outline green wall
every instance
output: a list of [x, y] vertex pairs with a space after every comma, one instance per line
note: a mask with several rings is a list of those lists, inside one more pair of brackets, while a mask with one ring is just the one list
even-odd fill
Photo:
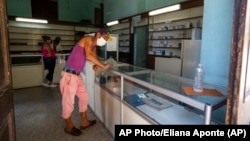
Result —
[[88, 20], [94, 23], [94, 8], [97, 7], [99, 8], [100, 6], [99, 7], [100, 2], [91, 0], [58, 0], [58, 17], [59, 21], [66, 21], [75, 22], [79, 22], [82, 20]]
[[[99, 8], [101, 2], [102, 4], [103, 0], [58, 0], [58, 21], [74, 22], [78, 23], [79, 22], [84, 19], [84, 20], [88, 20], [94, 23], [94, 10], [96, 7]], [[7, 4], [7, 13], [10, 17], [11, 16], [32, 17], [31, 0], [6, 0]]]
[[32, 17], [31, 1], [32, 0], [6, 0], [7, 8], [7, 14], [10, 16], [15, 16], [28, 17]]
[[[145, 12], [151, 10], [181, 2], [186, 1], [188, 0], [57, 0], [58, 2], [58, 20], [60, 21], [75, 22], [79, 22], [84, 19], [84, 20], [88, 20], [94, 22], [94, 11], [95, 7], [99, 8], [101, 3], [105, 4], [104, 5], [104, 21], [105, 23], [110, 21], [115, 20]], [[11, 16], [32, 17], [31, 0], [6, 0], [7, 4], [7, 12], [9, 16]]]
[[108, 22], [126, 17], [127, 17], [141, 13], [152, 10], [170, 5], [181, 2], [188, 1], [186, 0], [104, 0], [104, 21], [105, 23]]

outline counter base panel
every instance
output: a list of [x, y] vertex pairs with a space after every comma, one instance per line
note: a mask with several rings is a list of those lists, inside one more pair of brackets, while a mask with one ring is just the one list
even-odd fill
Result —
[[30, 87], [41, 86], [43, 79], [43, 65], [31, 65], [29, 66], [12, 66], [12, 75], [13, 89], [23, 88]]
[[173, 104], [173, 106], [167, 108], [162, 110], [158, 110], [151, 107], [145, 104], [135, 107], [138, 109], [142, 112], [149, 116], [150, 116], [150, 118], [154, 119], [160, 124], [179, 124], [192, 125], [197, 124], [201, 125], [204, 124], [204, 117], [201, 115], [196, 114], [193, 112], [187, 110], [182, 107]]
[[138, 114], [134, 111], [128, 106], [126, 104], [122, 103], [122, 124], [131, 124], [136, 125], [140, 124], [147, 125], [152, 125], [152, 123], [148, 121], [140, 115]]
[[116, 97], [115, 97], [108, 92], [107, 93], [106, 89], [100, 88], [102, 87], [98, 84], [95, 84], [95, 107], [94, 111], [99, 120], [104, 123], [105, 126], [109, 131], [112, 135], [114, 138], [115, 134], [115, 129], [114, 129], [116, 124], [121, 124], [121, 100]]

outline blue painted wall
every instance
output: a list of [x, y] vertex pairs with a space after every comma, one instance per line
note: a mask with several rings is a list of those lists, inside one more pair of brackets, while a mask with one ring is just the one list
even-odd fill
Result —
[[230, 56], [231, 43], [232, 33], [233, 11], [234, 5], [234, 0], [204, 0], [204, 9], [203, 22], [202, 41], [201, 58], [201, 62], [203, 65], [206, 72], [205, 81], [211, 83], [227, 87], [229, 74]]

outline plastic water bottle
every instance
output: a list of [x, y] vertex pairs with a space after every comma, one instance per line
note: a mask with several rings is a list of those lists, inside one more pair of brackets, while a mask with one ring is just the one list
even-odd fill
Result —
[[196, 68], [194, 80], [193, 89], [195, 92], [202, 92], [203, 90], [203, 84], [205, 73], [204, 68], [203, 70], [202, 64], [198, 64], [198, 67]]

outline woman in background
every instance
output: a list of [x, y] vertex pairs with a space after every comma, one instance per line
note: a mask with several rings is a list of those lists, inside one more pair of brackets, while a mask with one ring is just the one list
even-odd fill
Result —
[[52, 49], [50, 45], [51, 43], [51, 39], [50, 37], [45, 35], [46, 36], [42, 36], [42, 37], [44, 41], [44, 43], [42, 45], [42, 50], [43, 60], [45, 68], [46, 69], [48, 69], [48, 72], [42, 84], [43, 86], [50, 87], [55, 87], [58, 85], [53, 84], [53, 78], [54, 72], [56, 61], [56, 56], [55, 52], [53, 48]]

